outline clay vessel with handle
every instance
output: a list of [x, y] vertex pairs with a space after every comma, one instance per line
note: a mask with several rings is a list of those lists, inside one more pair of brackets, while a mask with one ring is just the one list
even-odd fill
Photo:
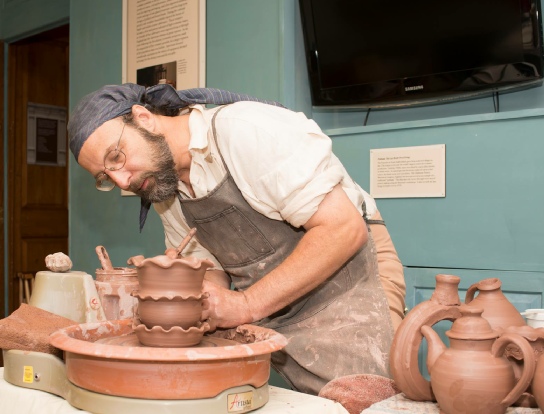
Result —
[[[518, 399], [531, 383], [535, 370], [535, 357], [532, 348], [522, 336], [511, 333], [499, 334], [482, 315], [484, 310], [465, 305], [460, 307], [461, 315], [446, 333], [450, 341], [450, 348], [446, 347], [436, 332], [430, 326], [423, 326], [421, 330], [429, 345], [427, 364], [430, 372], [432, 388], [442, 414], [504, 414], [509, 406]], [[514, 345], [521, 350], [524, 362], [520, 378], [516, 383], [513, 367], [503, 354], [508, 345]]]
[[[537, 362], [537, 368], [533, 380], [531, 384], [520, 398], [513, 404], [516, 406], [536, 408], [538, 404], [536, 400], [537, 396], [541, 400], [539, 408], [544, 408], [544, 364], [539, 361], [544, 358], [544, 327], [535, 328], [527, 325], [524, 326], [511, 326], [505, 329], [502, 333], [513, 333], [522, 336], [529, 344], [532, 348]], [[520, 378], [524, 363], [522, 352], [517, 346], [508, 346], [504, 354], [509, 360], [513, 367], [516, 378]]]
[[452, 321], [460, 317], [458, 287], [460, 280], [459, 276], [439, 274], [436, 278], [436, 287], [430, 299], [415, 306], [406, 316], [395, 333], [390, 354], [390, 363], [391, 373], [397, 387], [410, 399], [417, 401], [435, 401], [430, 382], [424, 378], [419, 369], [418, 360], [418, 353], [423, 337], [420, 328], [425, 325], [431, 326], [442, 320], [448, 320]]
[[[521, 326], [526, 325], [525, 321], [518, 310], [514, 306], [506, 297], [501, 290], [502, 282], [497, 278], [489, 278], [480, 281], [470, 286], [466, 293], [465, 300], [465, 304], [469, 305], [473, 307], [483, 309], [483, 317], [487, 319], [493, 329], [501, 330], [511, 326]], [[474, 297], [477, 291], [478, 295]]]
[[543, 413], [544, 411], [544, 357], [542, 356], [538, 359], [534, 378], [532, 384], [532, 392], [538, 406]]

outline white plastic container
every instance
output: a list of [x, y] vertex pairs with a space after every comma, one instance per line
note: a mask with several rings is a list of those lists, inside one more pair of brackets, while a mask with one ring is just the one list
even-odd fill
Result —
[[527, 325], [535, 328], [544, 327], [544, 309], [528, 309], [525, 311], [520, 314], [527, 319]]

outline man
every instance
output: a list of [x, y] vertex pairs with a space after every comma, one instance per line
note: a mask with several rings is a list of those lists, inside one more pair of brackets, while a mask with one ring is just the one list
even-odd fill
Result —
[[[363, 216], [379, 217], [374, 201], [349, 176], [331, 150], [331, 141], [314, 122], [275, 103], [256, 102], [254, 98], [217, 90], [205, 90], [202, 98], [196, 90], [176, 91], [169, 85], [158, 85], [147, 89], [131, 84], [107, 86], [83, 98], [71, 115], [69, 126], [70, 147], [78, 163], [95, 176], [97, 189], [111, 189], [114, 185], [137, 194], [143, 199], [143, 222], [147, 202], [152, 202], [164, 225], [167, 248], [176, 248], [193, 227], [198, 231], [184, 254], [212, 259], [217, 267], [207, 272], [204, 288], [210, 295], [204, 315], [214, 328], [228, 328], [247, 323], [255, 323], [278, 331], [289, 339], [288, 347], [272, 356], [272, 364], [296, 390], [316, 394], [329, 380], [351, 374], [366, 373], [388, 377], [388, 355], [393, 333], [389, 305], [400, 320], [404, 304], [404, 282], [400, 263], [385, 227], [379, 223], [382, 260], [395, 276], [379, 277], [376, 248]], [[234, 103], [208, 109], [201, 103]], [[382, 283], [391, 294], [388, 304]]]

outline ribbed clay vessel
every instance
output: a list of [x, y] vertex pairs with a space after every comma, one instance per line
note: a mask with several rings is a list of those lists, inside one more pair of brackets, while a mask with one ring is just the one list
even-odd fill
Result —
[[210, 260], [191, 257], [173, 259], [165, 255], [145, 259], [142, 255], [129, 258], [128, 263], [136, 266], [138, 275], [139, 290], [132, 295], [138, 298], [138, 318], [134, 318], [134, 329], [138, 338], [142, 344], [150, 346], [166, 347], [175, 345], [180, 346], [190, 346], [198, 344], [204, 333], [210, 328], [208, 323], [201, 323], [202, 311], [202, 301], [208, 296], [202, 290], [205, 271], [215, 265]]
[[139, 286], [139, 294], [142, 296], [175, 296], [200, 295], [206, 270], [214, 266], [214, 263], [207, 259], [201, 259], [194, 257], [189, 257], [177, 259], [172, 259], [164, 254], [146, 259], [142, 256], [137, 256], [131, 257], [128, 261], [129, 264], [133, 264], [137, 269]]
[[202, 314], [202, 300], [209, 295], [204, 294], [185, 296], [141, 296], [138, 291], [132, 294], [138, 298], [139, 303], [138, 308], [138, 314], [140, 319], [146, 327], [150, 329], [155, 326], [159, 326], [166, 330], [176, 326], [187, 329], [196, 325], [201, 320]]

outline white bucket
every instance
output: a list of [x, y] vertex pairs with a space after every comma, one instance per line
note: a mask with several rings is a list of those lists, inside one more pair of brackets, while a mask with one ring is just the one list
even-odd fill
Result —
[[522, 312], [521, 311], [521, 315], [525, 317], [527, 321], [527, 325], [535, 328], [544, 327], [544, 309], [527, 309], [526, 311]]

